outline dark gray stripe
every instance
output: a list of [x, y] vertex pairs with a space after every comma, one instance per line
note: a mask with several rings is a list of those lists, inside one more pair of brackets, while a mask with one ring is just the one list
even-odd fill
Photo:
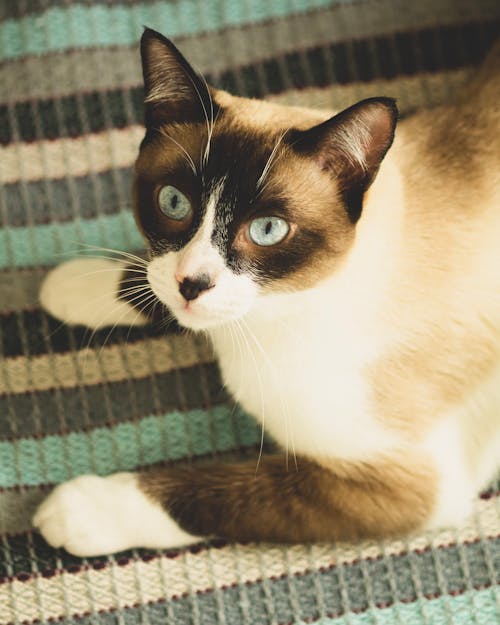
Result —
[[[4, 210], [0, 212], [0, 227], [16, 227], [49, 223], [53, 221], [64, 222], [71, 221], [78, 215], [85, 219], [93, 218], [100, 214], [116, 214], [124, 205], [124, 197], [129, 197], [132, 181], [132, 168], [124, 168], [91, 175], [73, 178], [49, 179], [41, 181], [8, 183], [4, 187]], [[339, 85], [331, 85], [330, 89], [320, 87], [314, 90], [314, 100], [308, 101], [309, 90], [305, 89], [284, 92], [273, 98], [284, 104], [291, 103], [308, 106], [343, 108], [362, 98], [383, 93], [397, 98], [401, 114], [405, 114], [419, 106], [437, 105], [450, 98], [457, 89], [454, 71], [444, 71], [432, 75], [429, 79], [438, 87], [430, 92], [423, 90], [418, 74], [413, 76], [414, 82], [410, 88], [407, 77], [403, 76], [387, 81], [375, 80]]]
[[[331, 617], [340, 616], [348, 611], [358, 613], [376, 607], [387, 607], [399, 602], [413, 602], [421, 598], [433, 599], [448, 594], [459, 594], [475, 588], [488, 588], [496, 583], [489, 571], [489, 564], [500, 564], [500, 539], [494, 538], [462, 545], [454, 545], [371, 560], [366, 559], [350, 564], [275, 578], [271, 577], [243, 585], [250, 608], [247, 613], [251, 624], [269, 623], [269, 609], [273, 610], [273, 622], [284, 624], [317, 619], [322, 612]], [[203, 615], [203, 624], [220, 623], [221, 609], [228, 624], [242, 623], [241, 601], [242, 585], [199, 593], [122, 610], [126, 621], [132, 623], [147, 621], [157, 623], [193, 624], [193, 611]], [[38, 570], [48, 576], [60, 566], [81, 568], [83, 562], [64, 553], [50, 550], [37, 535], [30, 542], [23, 536], [6, 539], [6, 550], [12, 561], [11, 575], [22, 574], [22, 580], [33, 578], [26, 571]], [[116, 613], [102, 611], [98, 616], [66, 617], [64, 622], [85, 625], [106, 624], [116, 625]], [[90, 567], [105, 562], [109, 567], [117, 565], [107, 558], [89, 558]], [[128, 552], [117, 558], [123, 566], [133, 554]], [[152, 557], [155, 552], [140, 550], [139, 557]], [[0, 564], [0, 577], [9, 575], [5, 565]], [[444, 572], [446, 585], [441, 580]]]
[[[79, 92], [104, 91], [131, 88], [142, 84], [142, 78], [138, 46], [127, 47], [96, 49], [78, 49], [65, 52], [57, 52], [5, 62], [0, 67], [0, 80], [5, 84], [14, 75], [18, 79], [11, 82], [9, 93], [3, 91], [0, 95], [0, 102], [10, 102], [41, 99], [48, 99], [71, 95]], [[51, 79], [47, 81], [47, 70], [50, 71]]]
[[[369, 39], [357, 39], [349, 43], [336, 43], [281, 53], [261, 62], [236, 67], [218, 74], [206, 73], [207, 80], [215, 85], [237, 94], [252, 97], [261, 97], [287, 91], [293, 88], [320, 87], [336, 83], [345, 84], [437, 72], [479, 63], [498, 34], [500, 21], [491, 21], [429, 28]], [[7, 144], [14, 141], [28, 142], [97, 133], [110, 128], [122, 128], [132, 124], [141, 124], [143, 117], [143, 87], [135, 87], [127, 90], [117, 89], [105, 92], [91, 92], [55, 100], [21, 102], [14, 105], [0, 105], [0, 143]]]
[[[100, 214], [113, 214], [119, 212], [123, 207], [123, 196], [130, 197], [132, 182], [132, 168], [126, 168], [80, 177], [38, 181], [26, 183], [13, 183], [5, 185], [3, 190], [5, 210], [0, 213], [0, 227], [13, 227], [58, 222], [72, 221], [76, 215], [83, 219], [95, 218]], [[75, 198], [78, 198], [78, 205], [75, 205]]]
[[[201, 71], [215, 77], [228, 70], [261, 62], [272, 57], [320, 46], [359, 39], [376, 37], [442, 25], [460, 24], [472, 20], [485, 20], [500, 16], [498, 0], [459, 0], [435, 2], [408, 2], [404, 0], [380, 0], [376, 2], [341, 3], [330, 8], [261, 23], [176, 39], [177, 43], [190, 62]], [[132, 88], [143, 84], [138, 50], [136, 46], [119, 48], [75, 50], [7, 62], [0, 66], [0, 84], [11, 84], [9, 90], [0, 95], [0, 102], [45, 99], [69, 95], [78, 92], [101, 91]], [[51, 79], [47, 81], [47, 72], [50, 72]], [[8, 80], [14, 74], [16, 81]]]
[[0, 396], [0, 438], [12, 439], [82, 431], [102, 426], [110, 426], [130, 421], [137, 421], [147, 415], [161, 415], [173, 410], [185, 411], [200, 408], [208, 410], [213, 406], [229, 401], [227, 393], [223, 390], [218, 369], [215, 364], [201, 364], [160, 374], [143, 379], [131, 380], [66, 389], [57, 388], [54, 379], [54, 390]]
[[94, 332], [83, 326], [72, 326], [66, 325], [55, 319], [40, 309], [10, 313], [2, 315], [0, 330], [0, 354], [5, 357], [26, 356], [33, 356], [50, 353], [64, 353], [89, 347], [98, 349], [104, 344], [108, 345], [121, 344], [125, 342], [133, 342], [180, 332], [179, 328], [173, 321], [167, 328], [157, 323], [145, 326], [105, 328]]
[[47, 495], [52, 488], [48, 486], [46, 487], [40, 487], [6, 490], [0, 491], [0, 534], [15, 534], [30, 531], [32, 527], [31, 520], [36, 509], [41, 502]]
[[41, 281], [46, 272], [44, 269], [33, 269], [19, 270], [0, 271], [0, 315], [11, 312], [23, 310], [31, 310], [39, 306], [39, 290]]

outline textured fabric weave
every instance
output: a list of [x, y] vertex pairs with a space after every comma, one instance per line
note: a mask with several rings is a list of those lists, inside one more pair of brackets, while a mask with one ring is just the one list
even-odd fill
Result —
[[226, 624], [409, 625], [500, 625], [500, 502], [498, 484], [478, 500], [475, 517], [461, 529], [411, 537], [406, 541], [349, 545], [277, 546], [214, 542], [171, 552], [142, 550], [82, 560], [48, 547], [29, 525], [32, 512], [54, 484], [84, 473], [106, 474], [160, 463], [255, 454], [261, 439], [257, 426], [224, 392], [212, 353], [203, 340], [158, 327], [91, 332], [63, 326], [39, 309], [38, 287], [49, 267], [88, 250], [81, 245], [135, 251], [143, 246], [130, 211], [131, 170], [142, 134], [143, 97], [138, 48], [143, 23], [169, 35], [212, 83], [236, 93], [288, 103], [338, 109], [366, 96], [396, 96], [402, 113], [448, 101], [468, 79], [500, 32], [499, 0], [252, 0], [45, 0], [41, 2], [6, 0], [0, 1], [0, 426], [0, 624], [65, 622], [86, 625]]

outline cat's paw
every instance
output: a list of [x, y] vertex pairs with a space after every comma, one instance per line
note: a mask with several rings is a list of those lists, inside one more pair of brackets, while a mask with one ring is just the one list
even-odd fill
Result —
[[33, 524], [52, 547], [64, 547], [68, 552], [81, 557], [102, 555], [136, 547], [163, 548], [177, 547], [199, 541], [200, 539], [184, 532], [164, 511], [159, 504], [147, 497], [139, 488], [136, 475], [129, 473], [120, 473], [105, 478], [92, 475], [81, 476], [56, 487], [38, 509], [33, 518]]
[[144, 325], [148, 320], [129, 304], [117, 298], [117, 293], [125, 265], [116, 261], [106, 259], [80, 258], [63, 263], [48, 273], [42, 284], [40, 292], [40, 300], [42, 307], [54, 317], [67, 323], [84, 325], [95, 329], [115, 325]]

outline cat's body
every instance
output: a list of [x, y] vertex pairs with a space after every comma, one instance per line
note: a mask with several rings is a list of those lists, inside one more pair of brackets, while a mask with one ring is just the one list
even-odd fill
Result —
[[[247, 340], [242, 341], [241, 354], [225, 328], [209, 330], [226, 384], [245, 409], [262, 420], [266, 429], [288, 450], [315, 458], [370, 462], [410, 449], [412, 454], [421, 453], [436, 470], [436, 482], [443, 502], [431, 523], [456, 523], [467, 510], [473, 497], [500, 465], [500, 135], [491, 135], [492, 123], [500, 130], [500, 113], [473, 129], [463, 120], [464, 135], [474, 134], [474, 149], [450, 153], [454, 139], [449, 133], [461, 125], [456, 108], [446, 107], [400, 122], [397, 135], [366, 198], [353, 249], [340, 268], [311, 291], [291, 294], [285, 307], [271, 301], [245, 318]], [[477, 108], [477, 101], [468, 104], [463, 116]]]
[[[212, 339], [225, 385], [246, 410], [257, 417], [286, 453], [262, 458], [257, 473], [254, 462], [203, 469], [181, 468], [113, 478], [80, 478], [55, 490], [34, 520], [49, 541], [83, 555], [134, 546], [172, 546], [205, 534], [240, 539], [311, 540], [393, 535], [427, 527], [458, 523], [470, 512], [473, 498], [500, 466], [500, 84], [498, 47], [467, 97], [456, 105], [420, 113], [400, 123], [391, 149], [394, 115], [389, 101], [368, 101], [343, 113], [324, 139], [325, 114], [244, 100], [217, 91], [212, 104], [221, 114], [213, 129], [213, 149], [225, 169], [206, 169], [210, 183], [200, 191], [202, 213], [184, 217], [185, 228], [175, 216], [162, 238], [151, 234], [167, 227], [147, 205], [162, 169], [177, 172], [179, 154], [147, 136], [137, 163], [136, 196], [139, 225], [149, 240], [153, 256], [147, 270], [150, 285], [184, 326], [204, 329]], [[180, 104], [194, 106], [187, 82], [184, 97], [169, 91], [158, 65], [150, 64], [148, 42], [161, 57], [162, 40], [147, 33], [143, 56], [149, 105], [149, 127], [157, 125], [165, 90], [174, 102], [161, 122], [168, 130], [168, 139], [197, 155], [207, 138], [206, 128], [177, 123]], [[286, 250], [274, 257], [244, 237], [238, 206], [231, 204], [227, 188], [245, 189], [265, 164], [256, 185], [272, 195], [265, 201], [290, 222], [288, 234], [270, 248]], [[231, 169], [232, 132], [237, 138], [274, 136], [262, 162], [250, 159], [243, 179]], [[117, 521], [128, 497], [142, 507], [137, 516], [143, 532], [129, 519], [125, 528]], [[48, 309], [58, 314], [57, 280], [49, 280], [41, 297]], [[75, 507], [100, 506], [104, 511], [99, 521], [78, 521]], [[185, 66], [170, 51], [162, 59], [181, 82]], [[290, 126], [297, 132], [282, 154], [274, 155]], [[283, 225], [275, 221], [257, 235], [262, 238]], [[66, 273], [66, 278], [83, 269], [75, 263]], [[187, 239], [173, 244], [172, 231]], [[107, 496], [119, 492], [111, 508]], [[335, 196], [331, 215], [325, 212]]]

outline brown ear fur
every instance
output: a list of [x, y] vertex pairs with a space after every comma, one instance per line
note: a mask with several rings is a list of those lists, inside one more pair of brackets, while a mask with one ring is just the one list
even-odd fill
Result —
[[381, 162], [393, 141], [398, 113], [395, 101], [390, 98], [370, 98], [361, 101], [322, 123], [308, 130], [293, 133], [291, 140], [295, 150], [313, 157], [324, 170], [331, 171], [337, 180], [345, 200], [349, 215], [354, 223], [360, 216], [363, 195], [375, 177]]
[[203, 78], [195, 71], [181, 53], [170, 40], [154, 30], [146, 28], [141, 39], [141, 56], [145, 90], [146, 117], [145, 122], [147, 127], [154, 127], [167, 123], [177, 122], [200, 121], [207, 119], [213, 119], [214, 113], [210, 90]]

